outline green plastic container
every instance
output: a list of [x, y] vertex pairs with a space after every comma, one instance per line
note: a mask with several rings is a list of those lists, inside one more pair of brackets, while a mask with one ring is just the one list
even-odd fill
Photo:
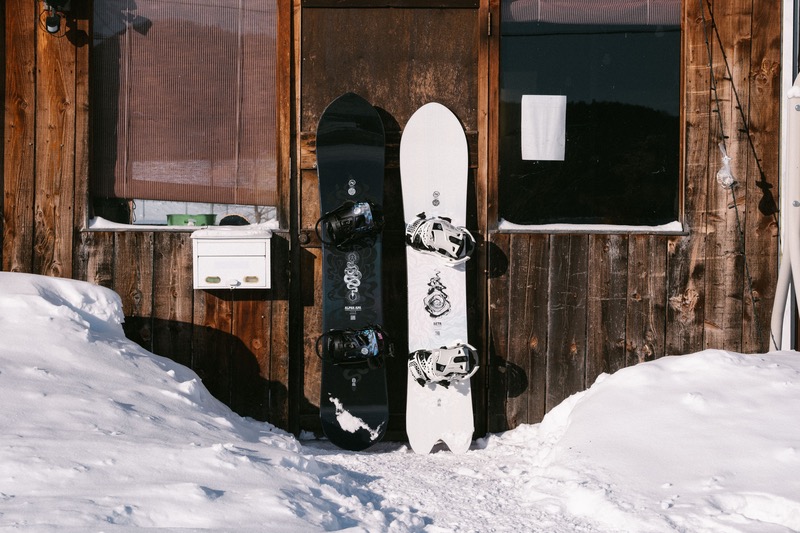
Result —
[[169, 226], [203, 226], [214, 225], [216, 220], [216, 214], [167, 214], [167, 221]]

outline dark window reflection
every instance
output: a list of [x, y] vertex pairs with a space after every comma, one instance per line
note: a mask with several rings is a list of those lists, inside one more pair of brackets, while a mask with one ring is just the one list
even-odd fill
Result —
[[[504, 22], [501, 49], [500, 157], [500, 214], [502, 219], [519, 224], [573, 223], [594, 224], [657, 225], [677, 220], [679, 173], [680, 27], [643, 25], [574, 25], [537, 22]], [[520, 102], [523, 94], [567, 95], [565, 161], [525, 161], [521, 159], [520, 136]]]

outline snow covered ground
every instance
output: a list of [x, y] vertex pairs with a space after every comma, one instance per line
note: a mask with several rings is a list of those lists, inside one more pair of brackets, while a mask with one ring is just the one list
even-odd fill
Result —
[[458, 456], [446, 451], [417, 456], [403, 443], [382, 443], [362, 453], [342, 452], [323, 440], [300, 441], [272, 426], [239, 417], [212, 397], [191, 370], [144, 350], [123, 337], [120, 301], [113, 292], [82, 282], [0, 272], [0, 529], [39, 531], [121, 531], [139, 528], [228, 531], [473, 532], [800, 532], [800, 357], [794, 351], [751, 356], [711, 350], [683, 357], [669, 357], [604, 376], [589, 390], [573, 396], [549, 413], [543, 422], [476, 441], [469, 452]]

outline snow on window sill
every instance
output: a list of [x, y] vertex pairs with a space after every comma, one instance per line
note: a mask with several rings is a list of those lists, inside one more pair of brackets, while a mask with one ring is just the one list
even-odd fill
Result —
[[246, 233], [251, 234], [255, 232], [276, 230], [280, 229], [278, 221], [274, 219], [263, 223], [246, 226], [195, 226], [187, 225], [183, 226], [171, 225], [122, 224], [110, 221], [101, 217], [96, 217], [89, 220], [89, 223], [86, 229], [90, 231], [150, 231], [176, 232], [194, 232], [200, 230], [207, 230], [211, 229], [229, 233], [238, 229], [238, 233]]
[[512, 233], [516, 232], [539, 233], [581, 233], [604, 234], [656, 234], [679, 235], [686, 233], [682, 223], [677, 220], [666, 224], [654, 226], [634, 225], [594, 224], [552, 224], [530, 225], [520, 225], [501, 219], [498, 226], [498, 231]]

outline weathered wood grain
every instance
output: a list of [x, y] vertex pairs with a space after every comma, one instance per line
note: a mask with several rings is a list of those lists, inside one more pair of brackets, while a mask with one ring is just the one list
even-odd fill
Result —
[[115, 272], [114, 253], [115, 234], [111, 232], [81, 232], [78, 237], [76, 248], [75, 267], [74, 274], [76, 279], [96, 284], [108, 288], [113, 288]]
[[780, 37], [781, 29], [780, 14], [771, 1], [757, 0], [752, 3], [753, 28], [759, 28], [751, 36], [750, 91], [748, 120], [751, 153], [749, 154], [746, 180], [745, 231], [748, 274], [752, 281], [752, 295], [749, 286], [745, 287], [742, 351], [749, 353], [760, 353], [769, 349], [769, 326], [777, 279], [776, 259], [779, 251], [778, 232], [778, 191], [780, 171], [779, 160], [775, 155], [780, 153], [780, 141], [781, 85], [780, 81], [781, 61]]
[[469, 283], [476, 288], [473, 327], [483, 334], [475, 341], [480, 353], [480, 368], [476, 378], [476, 387], [472, 389], [473, 395], [473, 412], [477, 414], [475, 421], [475, 435], [484, 435], [488, 430], [488, 420], [485, 406], [488, 401], [488, 384], [490, 376], [489, 311], [488, 271], [489, 267], [489, 241], [487, 229], [489, 192], [488, 185], [488, 173], [489, 133], [488, 124], [490, 103], [488, 97], [490, 92], [489, 69], [488, 26], [490, 19], [488, 1], [478, 1], [478, 22], [475, 30], [478, 42], [476, 123], [477, 135], [475, 155], [470, 154], [470, 166], [474, 166], [475, 220], [469, 224], [474, 228], [479, 246], [470, 266], [475, 282]]
[[550, 410], [576, 391], [584, 389], [585, 380], [586, 352], [586, 317], [588, 272], [588, 236], [560, 234], [550, 237], [548, 296], [547, 374], [546, 387], [546, 411]]
[[626, 334], [625, 327], [628, 308], [628, 237], [624, 235], [590, 235], [589, 240], [589, 266], [590, 270], [587, 300], [587, 348], [586, 385], [590, 386], [601, 373], [612, 373], [626, 366]]
[[150, 232], [117, 232], [115, 236], [113, 249], [114, 255], [114, 267], [115, 275], [113, 288], [121, 297], [125, 316], [138, 317], [150, 316], [153, 312], [153, 301], [159, 297], [159, 293], [154, 293], [153, 252], [154, 233]]
[[36, 38], [37, 26], [31, 22], [37, 20], [38, 4], [25, 0], [9, 0], [4, 3], [6, 64], [4, 132], [3, 191], [2, 209], [3, 217], [2, 266], [4, 271], [21, 272], [33, 272], [34, 215], [34, 172], [37, 155], [35, 142], [36, 136]]
[[230, 406], [232, 399], [232, 358], [241, 341], [232, 336], [233, 310], [232, 291], [218, 290], [195, 291], [193, 318], [195, 326], [192, 339], [192, 367], [202, 379], [204, 384], [214, 396]]
[[[510, 383], [516, 380], [514, 369], [508, 362], [509, 352], [509, 322], [507, 313], [509, 309], [509, 261], [511, 234], [497, 234], [492, 236], [489, 244], [488, 265], [488, 285], [489, 313], [488, 322], [489, 368], [487, 401], [486, 405], [488, 432], [500, 432], [510, 429], [506, 412], [506, 403]], [[525, 376], [525, 389], [527, 389], [527, 376]]]
[[546, 353], [546, 336], [542, 339], [540, 331], [535, 331], [533, 325], [536, 313], [534, 304], [540, 313], [543, 308], [539, 305], [545, 303], [544, 311], [546, 315], [546, 298], [542, 301], [541, 286], [535, 278], [538, 265], [536, 259], [531, 258], [531, 239], [526, 235], [512, 235], [510, 241], [508, 260], [509, 265], [508, 292], [507, 306], [520, 310], [514, 319], [507, 324], [507, 356], [505, 362], [507, 386], [505, 402], [506, 406], [505, 411], [508, 427], [515, 427], [529, 419], [528, 405], [536, 396], [543, 398], [541, 394], [544, 390], [544, 374], [540, 372], [535, 374], [534, 359]]
[[271, 245], [272, 261], [271, 270], [272, 286], [267, 297], [270, 298], [269, 321], [269, 334], [264, 341], [268, 344], [268, 352], [262, 355], [257, 354], [261, 376], [269, 380], [267, 420], [281, 428], [289, 428], [289, 389], [291, 385], [290, 358], [292, 351], [289, 329], [290, 325], [290, 244], [285, 233], [274, 233]]
[[665, 238], [651, 235], [632, 235], [629, 240], [628, 257], [628, 298], [625, 347], [626, 353], [626, 366], [630, 366], [663, 356], [665, 348], [666, 313], [665, 306], [666, 286], [665, 282], [666, 252]]
[[260, 298], [262, 291], [242, 290], [244, 291], [231, 291], [234, 298], [233, 309], [232, 336], [242, 342], [235, 343], [231, 352], [231, 406], [236, 412], [262, 420], [266, 419], [269, 412], [269, 397], [271, 389], [269, 379], [269, 364], [261, 366], [270, 356], [270, 339], [272, 334], [271, 311], [271, 302]]
[[[549, 292], [549, 279], [551, 272], [541, 261], [551, 253], [552, 240], [546, 235], [533, 235], [525, 237], [529, 244], [529, 252], [528, 261], [531, 269], [527, 278], [529, 297], [530, 330], [526, 331], [527, 353], [530, 361], [529, 366], [527, 402], [527, 420], [537, 420], [542, 418], [547, 411], [547, 391], [549, 386], [548, 379], [550, 369], [549, 356], [552, 339], [548, 330], [551, 310], [550, 305], [552, 296]], [[513, 322], [508, 328], [513, 332]], [[515, 290], [513, 284], [510, 290]]]
[[666, 339], [666, 353], [675, 355], [700, 351], [704, 346], [703, 337], [705, 314], [705, 296], [706, 204], [708, 190], [716, 172], [709, 169], [709, 155], [718, 148], [709, 138], [711, 121], [715, 119], [710, 98], [710, 73], [703, 21], [698, 2], [684, 2], [684, 37], [683, 65], [684, 74], [683, 183], [685, 192], [683, 210], [683, 225], [687, 235], [670, 238], [668, 246], [667, 284], [668, 288], [668, 327]]
[[[89, 167], [91, 130], [89, 125], [90, 119], [90, 48], [89, 39], [90, 23], [88, 17], [81, 16], [72, 22], [76, 35], [87, 36], [85, 41], [78, 41], [75, 51], [75, 98], [74, 105], [75, 111], [74, 154], [74, 197], [77, 201], [73, 202], [73, 232], [77, 232], [85, 229], [90, 218], [89, 195]], [[89, 9], [84, 6], [81, 11]]]
[[452, 110], [461, 120], [466, 130], [476, 131], [477, 71], [478, 44], [474, 33], [478, 22], [477, 9], [396, 9], [364, 8], [351, 9], [303, 8], [302, 58], [302, 88], [301, 131], [315, 131], [320, 115], [329, 102], [345, 92], [355, 92], [386, 113], [385, 122], [392, 120], [402, 126], [416, 109], [431, 101], [438, 101]]
[[[705, 260], [706, 280], [706, 299], [704, 343], [706, 347], [728, 348], [737, 351], [741, 350], [743, 270], [743, 244], [739, 241], [737, 214], [741, 218], [744, 214], [743, 205], [734, 204], [734, 196], [739, 203], [745, 199], [738, 182], [746, 173], [747, 148], [739, 106], [747, 106], [749, 65], [750, 15], [740, 9], [737, 2], [713, 2], [705, 12], [711, 46], [713, 86], [711, 97], [718, 99], [711, 109], [718, 114], [710, 125], [709, 136], [713, 147], [722, 142], [726, 147], [733, 176], [737, 181], [733, 193], [715, 181], [709, 181], [706, 254]], [[709, 169], [713, 178], [722, 165], [720, 151], [709, 150]]]
[[[319, 408], [321, 380], [320, 380], [321, 364], [316, 354], [315, 345], [317, 339], [322, 332], [322, 308], [321, 303], [323, 299], [322, 288], [322, 253], [321, 248], [306, 248], [309, 258], [313, 257], [313, 261], [307, 261], [304, 265], [301, 282], [309, 287], [313, 287], [313, 300], [304, 304], [303, 325], [303, 352], [304, 356], [303, 377], [303, 388], [306, 407]], [[301, 416], [308, 413], [308, 408], [305, 412], [301, 411]], [[316, 413], [318, 419], [318, 411]]]
[[[153, 308], [152, 315], [155, 319], [152, 325], [152, 349], [156, 354], [165, 355], [189, 367], [195, 366], [194, 353], [204, 349], [203, 344], [194, 344], [194, 304], [192, 250], [191, 234], [181, 233], [156, 232], [153, 236], [151, 247]], [[141, 260], [147, 261], [146, 254]]]
[[35, 133], [34, 216], [33, 271], [40, 274], [62, 277], [72, 277], [73, 219], [75, 192], [75, 127], [76, 49], [69, 40], [58, 38], [40, 31], [36, 40], [36, 120]]

